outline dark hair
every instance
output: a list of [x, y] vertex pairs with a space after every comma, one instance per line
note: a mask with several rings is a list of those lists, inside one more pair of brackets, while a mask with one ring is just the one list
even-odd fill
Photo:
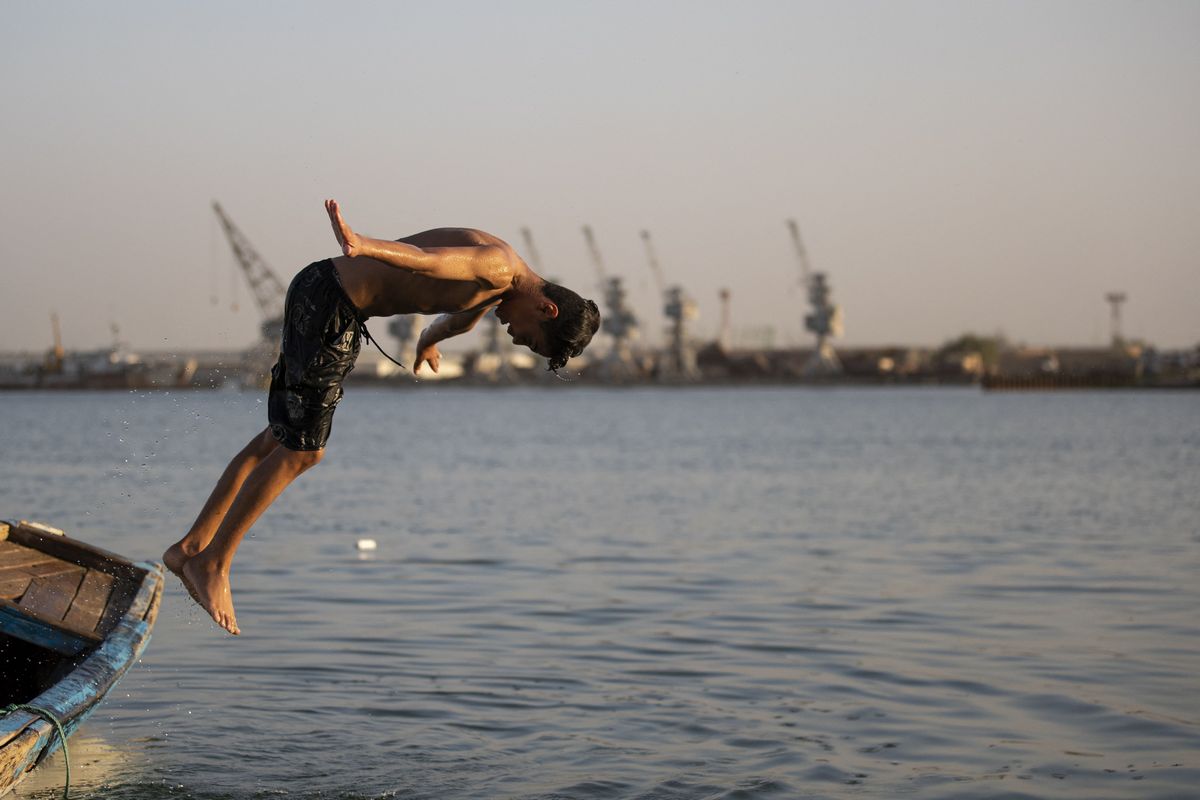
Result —
[[548, 349], [549, 369], [556, 372], [566, 364], [569, 359], [581, 354], [600, 325], [600, 313], [594, 301], [585, 299], [570, 289], [547, 281], [542, 286], [542, 293], [558, 307], [558, 315], [554, 318], [543, 321], [541, 325]]

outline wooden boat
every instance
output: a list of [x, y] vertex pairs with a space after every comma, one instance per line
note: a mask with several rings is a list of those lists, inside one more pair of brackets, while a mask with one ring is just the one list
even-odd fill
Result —
[[162, 567], [154, 563], [136, 563], [66, 536], [61, 531], [35, 522], [0, 523], [0, 797], [7, 793], [71, 735], [145, 649], [157, 614], [163, 585]]

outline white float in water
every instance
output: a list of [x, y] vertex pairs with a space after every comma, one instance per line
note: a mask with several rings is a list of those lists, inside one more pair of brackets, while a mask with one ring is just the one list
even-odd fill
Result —
[[368, 538], [362, 538], [357, 540], [357, 549], [360, 551], [373, 551], [377, 549], [377, 544], [376, 540]]

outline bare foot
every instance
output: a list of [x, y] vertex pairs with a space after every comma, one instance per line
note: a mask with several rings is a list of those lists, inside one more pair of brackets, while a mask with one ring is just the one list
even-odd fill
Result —
[[164, 552], [162, 558], [165, 565], [169, 570], [180, 577], [184, 563], [195, 554], [186, 552], [181, 542], [177, 542]]
[[198, 604], [203, 605], [195, 589], [183, 571], [183, 565], [196, 554], [187, 552], [182, 543], [176, 543], [163, 553], [162, 559], [166, 567], [177, 576], [194, 601]]
[[206, 610], [218, 625], [234, 635], [240, 634], [240, 630], [236, 622], [227, 572], [223, 572], [217, 565], [213, 564], [202, 553], [187, 560], [183, 565], [181, 571], [181, 578], [200, 606]]

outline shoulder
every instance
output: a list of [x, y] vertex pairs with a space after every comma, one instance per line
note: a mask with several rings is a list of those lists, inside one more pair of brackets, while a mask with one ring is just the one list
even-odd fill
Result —
[[495, 236], [477, 229], [457, 227], [444, 227], [425, 230], [397, 240], [420, 247], [470, 247], [497, 246], [508, 247], [507, 243]]
[[479, 245], [475, 250], [474, 258], [480, 283], [488, 288], [497, 289], [506, 289], [512, 284], [513, 278], [520, 270], [523, 265], [519, 257], [512, 248], [503, 243]]
[[498, 246], [506, 248], [510, 247], [507, 242], [494, 235], [482, 230], [470, 228], [458, 229], [465, 235], [471, 238], [476, 244], [485, 246], [489, 245]]

